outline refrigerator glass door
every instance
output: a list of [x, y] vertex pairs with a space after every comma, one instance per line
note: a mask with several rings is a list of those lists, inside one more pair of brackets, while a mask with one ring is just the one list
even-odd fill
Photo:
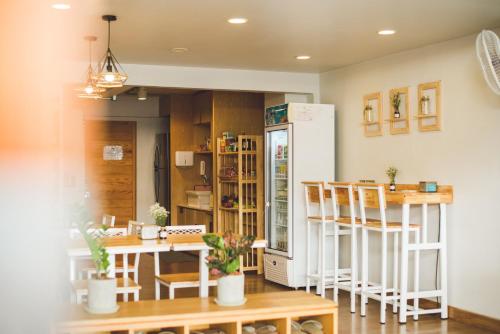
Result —
[[267, 240], [269, 241], [268, 252], [284, 255], [290, 258], [292, 257], [292, 233], [291, 180], [291, 168], [290, 159], [291, 125], [268, 128], [266, 138], [266, 169], [267, 178], [266, 183], [266, 202]]

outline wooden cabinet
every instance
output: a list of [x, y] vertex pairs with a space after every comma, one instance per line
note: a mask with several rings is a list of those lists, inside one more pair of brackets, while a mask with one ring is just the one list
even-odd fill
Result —
[[193, 108], [193, 124], [198, 125], [209, 125], [211, 122], [213, 105], [212, 92], [201, 92], [194, 95]]
[[188, 334], [194, 330], [203, 330], [209, 328], [223, 329], [228, 334], [242, 334], [242, 327], [246, 325], [253, 325], [257, 322], [272, 324], [277, 327], [278, 333], [283, 334], [291, 334], [292, 320], [299, 322], [310, 320], [316, 320], [321, 323], [325, 334], [336, 334], [338, 330], [338, 306], [333, 301], [309, 294], [303, 291], [288, 291], [248, 295], [246, 304], [236, 307], [228, 307], [218, 306], [212, 298], [183, 298], [172, 300], [150, 300], [120, 303], [120, 308], [116, 313], [95, 315], [87, 313], [81, 305], [72, 305], [67, 308], [66, 319], [57, 325], [54, 333], [81, 333], [117, 331], [125, 331], [131, 334], [164, 328], [172, 329], [178, 334]]

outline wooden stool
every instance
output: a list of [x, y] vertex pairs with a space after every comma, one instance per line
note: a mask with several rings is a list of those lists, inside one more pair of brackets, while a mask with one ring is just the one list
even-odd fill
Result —
[[[369, 297], [380, 301], [380, 322], [384, 324], [386, 319], [385, 315], [386, 305], [388, 301], [393, 303], [393, 312], [397, 313], [398, 289], [398, 233], [402, 232], [402, 225], [398, 222], [387, 222], [386, 217], [386, 209], [385, 188], [383, 184], [357, 184], [362, 227], [362, 269], [361, 292], [361, 316], [366, 316], [366, 304]], [[368, 241], [369, 231], [380, 233], [382, 242], [381, 249], [381, 284], [368, 283]], [[394, 237], [394, 249], [393, 288], [387, 289], [387, 239], [388, 233], [393, 233]], [[380, 214], [380, 220], [368, 220], [366, 217], [366, 208], [374, 209], [378, 209]], [[410, 231], [415, 233], [415, 241], [418, 245], [420, 236], [420, 225], [410, 224]], [[418, 290], [418, 284], [419, 280], [418, 275], [418, 253], [417, 251], [415, 262], [415, 285]], [[414, 307], [418, 309], [418, 298], [414, 298]], [[386, 295], [388, 292], [392, 292], [391, 296]]]

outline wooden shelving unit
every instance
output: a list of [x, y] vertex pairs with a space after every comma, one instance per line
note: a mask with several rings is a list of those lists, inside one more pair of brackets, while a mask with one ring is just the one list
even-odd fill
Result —
[[[216, 167], [217, 173], [217, 221], [216, 232], [222, 233], [228, 231], [246, 235], [253, 235], [259, 238], [264, 238], [263, 201], [263, 147], [262, 136], [248, 135], [239, 135], [237, 139], [237, 151], [227, 152], [221, 150], [222, 137], [217, 139], [217, 163]], [[251, 250], [253, 251], [243, 258], [243, 271], [256, 270], [260, 273], [262, 272], [262, 250]]]
[[276, 326], [279, 334], [290, 334], [292, 320], [301, 322], [312, 319], [319, 321], [323, 327], [323, 333], [338, 333], [338, 306], [333, 301], [309, 294], [303, 291], [290, 291], [247, 295], [247, 302], [244, 306], [232, 307], [222, 307], [214, 303], [213, 298], [184, 298], [172, 300], [149, 300], [138, 302], [119, 303], [120, 307], [116, 313], [97, 315], [90, 314], [85, 311], [82, 305], [70, 305], [67, 310], [67, 315], [65, 320], [57, 325], [54, 332], [58, 334], [125, 331], [130, 334], [134, 334], [144, 331], [156, 331], [167, 329], [174, 331], [178, 334], [188, 334], [192, 331], [210, 328], [216, 328], [224, 330], [228, 334], [241, 334], [243, 326], [262, 322]]

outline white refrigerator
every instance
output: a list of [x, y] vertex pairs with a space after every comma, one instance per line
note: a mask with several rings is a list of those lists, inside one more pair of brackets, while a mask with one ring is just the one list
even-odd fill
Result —
[[[333, 181], [335, 177], [335, 118], [333, 105], [296, 103], [289, 103], [267, 108], [265, 112], [265, 205], [266, 239], [268, 243], [264, 257], [264, 271], [266, 279], [277, 283], [296, 288], [305, 286], [306, 260], [306, 232], [304, 188], [301, 181]], [[313, 232], [311, 252], [312, 258], [316, 257], [314, 250], [318, 239]], [[315, 268], [315, 260], [310, 268]]]

